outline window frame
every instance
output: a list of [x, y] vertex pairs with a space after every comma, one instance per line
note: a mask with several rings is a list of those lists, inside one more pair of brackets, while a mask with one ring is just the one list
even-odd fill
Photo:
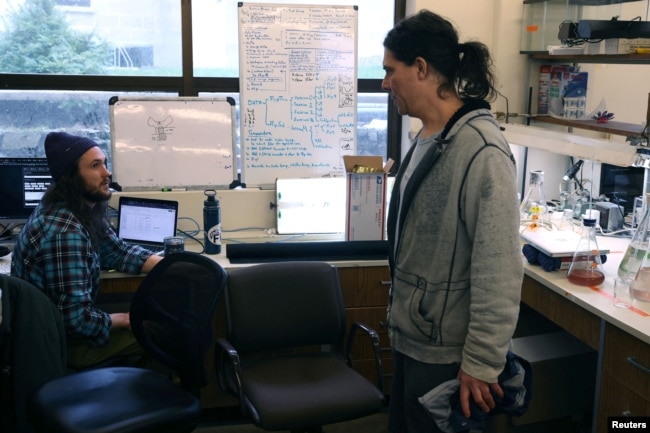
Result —
[[[192, 26], [192, 18], [191, 1], [182, 1], [181, 2], [182, 73], [182, 77], [143, 76], [75, 75], [41, 74], [14, 74], [0, 73], [0, 88], [7, 90], [89, 91], [142, 92], [162, 92], [177, 93], [180, 97], [197, 96], [203, 92], [239, 93], [239, 77], [195, 77], [193, 69]], [[387, 116], [387, 158], [391, 158], [396, 162], [391, 172], [395, 173], [401, 159], [401, 147], [402, 127], [401, 116], [389, 100]], [[382, 79], [358, 79], [357, 86], [358, 93], [381, 93]], [[406, 0], [395, 0], [395, 22], [404, 17], [406, 10]]]

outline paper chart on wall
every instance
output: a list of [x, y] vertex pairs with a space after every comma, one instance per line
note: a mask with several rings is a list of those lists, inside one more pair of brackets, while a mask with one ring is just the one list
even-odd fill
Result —
[[319, 6], [239, 3], [240, 69], [240, 120], [242, 156], [242, 177], [247, 186], [273, 186], [276, 178], [288, 178], [344, 176], [342, 155], [356, 153], [357, 31], [358, 11], [356, 6]]

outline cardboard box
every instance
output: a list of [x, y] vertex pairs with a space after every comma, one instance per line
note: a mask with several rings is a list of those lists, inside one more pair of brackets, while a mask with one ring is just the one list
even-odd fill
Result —
[[539, 84], [538, 89], [538, 114], [547, 114], [548, 110], [549, 84], [550, 86], [551, 73], [552, 65], [542, 65], [540, 68]]
[[386, 188], [387, 172], [390, 168], [390, 162], [383, 166], [382, 156], [361, 156], [343, 155], [346, 172], [346, 228], [345, 232], [346, 240], [384, 240], [385, 226]]
[[588, 73], [580, 71], [578, 66], [557, 65], [552, 67], [551, 76], [549, 84], [548, 109], [549, 113], [556, 116], [577, 119], [583, 118], [585, 113]]

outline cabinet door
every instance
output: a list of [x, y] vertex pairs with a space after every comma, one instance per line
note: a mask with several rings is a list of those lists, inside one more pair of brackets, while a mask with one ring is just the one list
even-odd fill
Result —
[[[338, 269], [346, 310], [348, 330], [351, 323], [356, 322], [361, 322], [374, 329], [379, 335], [382, 354], [382, 364], [384, 376], [384, 394], [390, 394], [390, 379], [392, 375], [392, 357], [386, 322], [388, 299], [390, 284], [390, 274], [387, 266], [378, 266], [376, 267], [342, 267]], [[373, 349], [371, 339], [357, 335], [352, 356], [355, 369], [360, 372], [371, 381], [376, 382], [376, 371], [373, 356]]]
[[636, 338], [613, 325], [607, 323], [605, 339], [601, 389], [598, 416], [598, 432], [607, 433], [607, 416], [650, 416], [650, 345]]
[[523, 280], [521, 299], [524, 303], [531, 307], [587, 344], [594, 349], [598, 350], [599, 344], [600, 326], [600, 322], [599, 318], [581, 307], [552, 291], [541, 283], [526, 275]]

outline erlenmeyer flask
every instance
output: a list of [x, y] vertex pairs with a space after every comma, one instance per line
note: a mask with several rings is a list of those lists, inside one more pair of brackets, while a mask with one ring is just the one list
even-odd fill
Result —
[[[644, 250], [644, 252], [641, 263], [630, 287], [630, 293], [635, 300], [646, 302], [650, 302], [650, 263], [649, 250]], [[640, 230], [644, 222], [642, 221], [636, 231]], [[648, 215], [649, 210], [646, 210], [646, 216], [644, 216], [644, 220]]]
[[570, 266], [567, 275], [568, 280], [575, 284], [585, 286], [597, 286], [603, 283], [605, 277], [602, 267], [602, 263], [595, 233], [596, 219], [583, 219], [583, 224], [582, 235], [575, 252]]
[[544, 172], [539, 170], [530, 172], [530, 177], [529, 188], [526, 195], [521, 203], [520, 207], [521, 223], [528, 223], [531, 230], [549, 223], [548, 207], [545, 198], [543, 190]]
[[632, 237], [627, 249], [619, 266], [618, 271], [619, 277], [634, 278], [650, 248], [650, 193], [647, 193], [645, 198], [646, 200], [645, 212]]

